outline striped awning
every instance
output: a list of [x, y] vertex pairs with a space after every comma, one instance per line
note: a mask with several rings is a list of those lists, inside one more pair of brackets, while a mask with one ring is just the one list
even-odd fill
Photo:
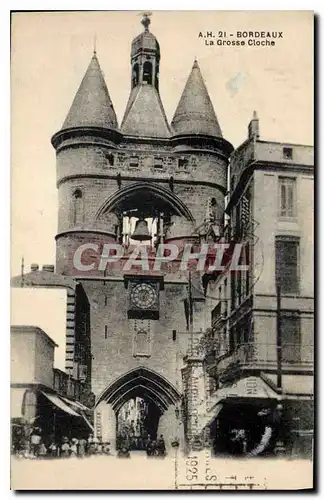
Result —
[[67, 404], [58, 396], [54, 394], [43, 391], [41, 391], [44, 396], [55, 406], [66, 413], [72, 415], [72, 416], [81, 417], [81, 415], [79, 414], [74, 410]]

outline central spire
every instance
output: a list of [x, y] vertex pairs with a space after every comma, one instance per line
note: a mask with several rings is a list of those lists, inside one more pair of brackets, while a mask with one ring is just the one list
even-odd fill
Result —
[[149, 26], [151, 22], [149, 17], [151, 13], [143, 13], [143, 18], [141, 22], [145, 30], [132, 41], [131, 52], [132, 80], [131, 78], [131, 92], [121, 126], [121, 130], [124, 134], [146, 137], [159, 137], [164, 138], [170, 136], [170, 130], [163, 107], [159, 93], [159, 77], [160, 49], [158, 41], [155, 37], [149, 30]]

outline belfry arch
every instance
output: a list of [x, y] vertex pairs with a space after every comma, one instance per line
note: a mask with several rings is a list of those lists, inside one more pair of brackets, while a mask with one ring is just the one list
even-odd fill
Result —
[[140, 205], [144, 208], [146, 203], [148, 206], [152, 206], [152, 201], [154, 201], [154, 205], [157, 209], [166, 210], [172, 212], [176, 215], [183, 217], [189, 221], [195, 221], [189, 209], [182, 201], [179, 197], [169, 190], [159, 185], [152, 183], [136, 182], [119, 190], [106, 200], [97, 213], [95, 218], [98, 219], [107, 212], [119, 212], [123, 210], [132, 209], [139, 205], [138, 200], [140, 200]]

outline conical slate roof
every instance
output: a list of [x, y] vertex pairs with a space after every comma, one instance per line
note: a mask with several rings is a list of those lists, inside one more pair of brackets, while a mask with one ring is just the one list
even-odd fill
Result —
[[121, 127], [121, 132], [127, 135], [131, 135], [144, 137], [165, 138], [170, 137], [170, 130], [159, 93], [153, 85], [143, 84], [135, 87], [131, 92]]
[[74, 99], [71, 107], [62, 128], [89, 126], [102, 127], [113, 129], [118, 129], [117, 119], [109, 93], [97, 58], [96, 53], [94, 53], [89, 65]]
[[171, 124], [174, 134], [175, 135], [190, 134], [209, 135], [218, 137], [222, 137], [221, 130], [211, 101], [197, 61], [195, 60], [190, 74], [181, 97]]

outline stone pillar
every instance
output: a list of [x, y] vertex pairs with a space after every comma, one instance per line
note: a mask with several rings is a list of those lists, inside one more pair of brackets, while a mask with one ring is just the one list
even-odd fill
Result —
[[186, 385], [187, 413], [186, 417], [187, 421], [187, 441], [190, 449], [196, 447], [200, 440], [202, 445], [204, 445], [202, 433], [204, 426], [204, 422], [207, 409], [207, 399], [205, 391], [205, 385], [203, 363], [203, 356], [193, 351], [190, 355], [185, 358], [186, 366]]
[[104, 442], [110, 442], [110, 449], [113, 453], [116, 449], [116, 416], [115, 412], [112, 407], [112, 405], [104, 402], [101, 402], [95, 411], [95, 433], [96, 437]]
[[179, 409], [179, 415], [176, 414], [176, 409], [175, 405], [170, 405], [168, 409], [162, 414], [159, 421], [158, 432], [158, 437], [163, 434], [168, 454], [170, 453], [171, 447], [171, 443], [177, 438], [180, 444], [180, 449], [184, 450], [184, 431], [183, 424], [181, 420], [181, 415]]

